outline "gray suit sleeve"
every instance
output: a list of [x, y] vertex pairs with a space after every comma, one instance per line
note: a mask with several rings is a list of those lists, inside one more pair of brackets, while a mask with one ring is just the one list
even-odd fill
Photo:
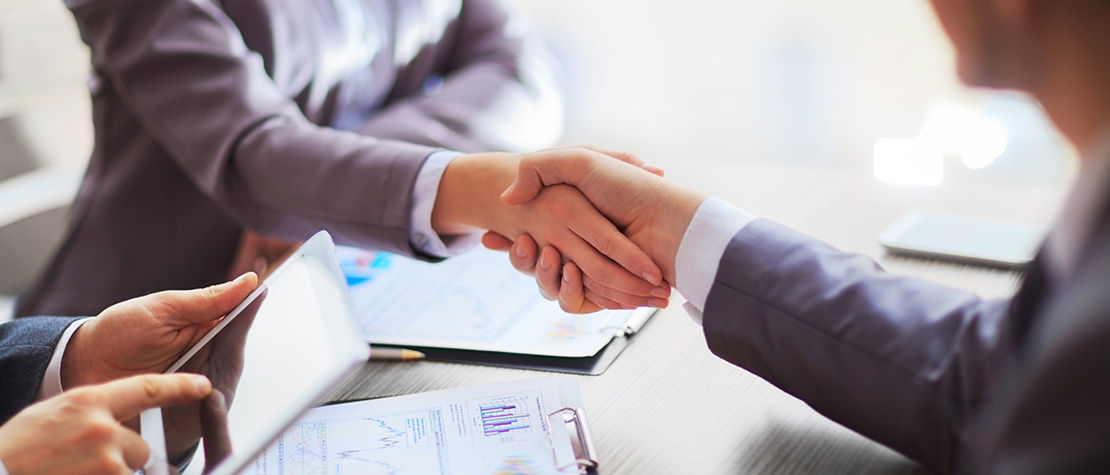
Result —
[[56, 344], [65, 330], [76, 318], [62, 317], [30, 317], [19, 319], [0, 325], [0, 380], [2, 384], [0, 400], [0, 424], [4, 423], [21, 410], [33, 402], [45, 371], [53, 354]]
[[1006, 340], [1000, 334], [1007, 307], [1007, 301], [985, 301], [970, 293], [917, 279], [888, 274], [868, 257], [845, 253], [770, 221], [761, 219], [751, 222], [733, 238], [722, 259], [704, 311], [704, 330], [710, 349], [720, 357], [745, 368], [799, 398], [829, 418], [942, 472], [951, 471], [960, 451], [966, 447], [969, 424], [1004, 359]]
[[[247, 48], [237, 26], [215, 2], [186, 0], [133, 1], [127, 0], [66, 0], [93, 52], [94, 68], [109, 81], [127, 107], [201, 190], [240, 224], [264, 234], [298, 240], [324, 227], [359, 245], [407, 248], [407, 233], [410, 223], [412, 186], [423, 161], [436, 148], [393, 140], [384, 140], [313, 124], [268, 75], [261, 56]], [[386, 234], [398, 242], [392, 247], [370, 241], [368, 237]], [[313, 41], [325, 32], [303, 32], [303, 41]]]

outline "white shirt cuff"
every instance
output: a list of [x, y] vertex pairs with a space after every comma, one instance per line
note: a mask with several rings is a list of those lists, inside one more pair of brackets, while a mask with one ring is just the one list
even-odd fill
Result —
[[440, 182], [446, 166], [463, 153], [451, 151], [439, 151], [429, 155], [419, 173], [412, 193], [413, 207], [411, 218], [410, 244], [418, 251], [431, 256], [444, 258], [454, 256], [473, 248], [480, 242], [481, 233], [441, 236], [434, 231], [431, 220]]
[[757, 217], [716, 198], [709, 198], [700, 205], [692, 219], [681, 241], [675, 258], [676, 276], [676, 288], [687, 300], [690, 307], [698, 310], [697, 316], [691, 315], [700, 325], [700, 310], [704, 309], [707, 298], [715, 278], [721, 258], [732, 238], [745, 226]]
[[75, 331], [82, 325], [90, 319], [84, 318], [75, 321], [68, 326], [62, 335], [55, 347], [54, 352], [40, 383], [39, 389], [36, 397], [36, 401], [41, 401], [60, 394], [64, 391], [61, 381], [61, 366], [66, 347]]

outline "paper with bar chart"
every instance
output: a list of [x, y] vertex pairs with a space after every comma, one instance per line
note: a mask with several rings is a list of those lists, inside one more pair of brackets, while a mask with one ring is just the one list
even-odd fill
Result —
[[550, 424], [546, 414], [563, 406], [555, 378], [544, 378], [326, 406], [314, 409], [281, 436], [244, 474], [265, 475], [366, 474], [370, 475], [437, 474], [507, 474], [534, 475], [578, 473], [575, 466], [562, 472], [555, 467], [567, 464], [573, 465], [574, 455], [564, 424]]
[[340, 261], [352, 293], [356, 312], [360, 317], [365, 335], [371, 343], [404, 346], [445, 348], [568, 357], [592, 357], [611, 340], [635, 312], [651, 314], [651, 308], [632, 311], [603, 311], [587, 315], [573, 315], [563, 312], [556, 303], [543, 299], [533, 279], [513, 269], [504, 253], [477, 249], [435, 265], [386, 253], [377, 253], [346, 247], [339, 247]]

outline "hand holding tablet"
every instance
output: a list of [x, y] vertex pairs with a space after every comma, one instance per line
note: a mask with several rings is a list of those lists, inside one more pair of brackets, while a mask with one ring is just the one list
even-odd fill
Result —
[[213, 395], [201, 403], [162, 410], [160, 420], [165, 431], [165, 444], [159, 439], [162, 434], [152, 416], [143, 414], [143, 435], [155, 454], [163, 446], [170, 462], [180, 463], [192, 450], [198, 438], [203, 437], [206, 473], [225, 474], [236, 473], [248, 464], [304, 412], [314, 405], [369, 356], [369, 348], [363, 340], [352, 311], [345, 280], [340, 270], [330, 236], [324, 231], [311, 238], [240, 304], [172, 366], [167, 372], [193, 372], [206, 375], [213, 383]]

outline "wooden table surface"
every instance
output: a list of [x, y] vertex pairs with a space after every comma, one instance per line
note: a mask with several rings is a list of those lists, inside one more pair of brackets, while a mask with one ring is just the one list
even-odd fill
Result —
[[[670, 307], [659, 312], [608, 370], [600, 376], [571, 376], [579, 381], [604, 474], [712, 474], [762, 473], [881, 474], [926, 473], [921, 467], [898, 454], [824, 418], [803, 403], [743, 370], [716, 358], [707, 350], [702, 329], [687, 317], [676, 297]], [[875, 239], [881, 229], [907, 210], [939, 211], [1048, 225], [1063, 196], [1063, 185], [1014, 184], [954, 180], [936, 188], [905, 187], [881, 184], [862, 171], [721, 160], [700, 162], [697, 167], [684, 168], [681, 162], [665, 163], [669, 177], [754, 212], [829, 242], [841, 249], [873, 256], [890, 272], [913, 275], [965, 288], [989, 298], [1010, 296], [1019, 280], [1018, 272], [885, 255]], [[547, 375], [533, 371], [423, 361], [414, 363], [368, 362], [354, 378], [331, 395], [333, 399], [372, 398]]]

